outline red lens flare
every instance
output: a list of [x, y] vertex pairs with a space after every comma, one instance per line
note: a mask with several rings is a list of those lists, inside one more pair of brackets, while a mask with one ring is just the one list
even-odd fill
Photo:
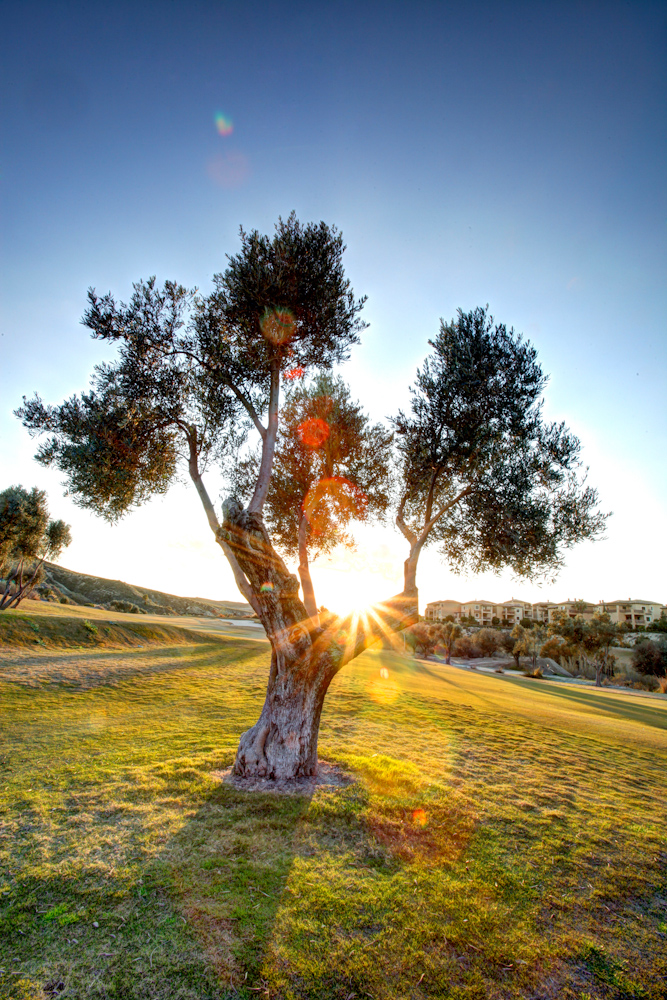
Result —
[[330, 434], [330, 426], [326, 421], [320, 418], [308, 418], [298, 427], [297, 432], [301, 441], [306, 447], [314, 449], [320, 448], [326, 441]]
[[288, 309], [282, 308], [272, 310], [266, 310], [263, 315], [260, 321], [260, 326], [262, 334], [266, 339], [277, 345], [282, 345], [288, 343], [294, 335], [295, 321], [294, 317]]
[[416, 825], [421, 826], [426, 826], [428, 821], [426, 812], [423, 809], [419, 808], [413, 811], [412, 816], [413, 821]]

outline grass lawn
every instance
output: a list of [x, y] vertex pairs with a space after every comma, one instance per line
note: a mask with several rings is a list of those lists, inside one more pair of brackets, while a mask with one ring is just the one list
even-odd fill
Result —
[[67, 641], [32, 612], [0, 637], [0, 926], [0, 998], [23, 1000], [51, 996], [135, 1000], [244, 997], [353, 998], [664, 998], [667, 994], [667, 700], [584, 689], [507, 675], [481, 675], [373, 649], [344, 670], [332, 685], [323, 716], [319, 755], [350, 771], [357, 780], [344, 788], [320, 786], [310, 797], [239, 793], [214, 774], [232, 763], [239, 735], [259, 715], [267, 672], [268, 647], [251, 640], [143, 632], [136, 642], [125, 633], [134, 626], [61, 626]]

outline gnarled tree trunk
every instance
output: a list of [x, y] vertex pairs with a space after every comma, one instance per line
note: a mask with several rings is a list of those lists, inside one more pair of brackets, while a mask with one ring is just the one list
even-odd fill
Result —
[[244, 509], [234, 501], [223, 506], [224, 521], [220, 532], [248, 580], [258, 603], [258, 614], [272, 646], [271, 667], [263, 709], [257, 723], [241, 737], [233, 772], [239, 776], [286, 780], [317, 774], [317, 743], [322, 706], [330, 683], [343, 665], [361, 653], [369, 642], [381, 636], [383, 631], [403, 628], [417, 619], [417, 593], [400, 595], [379, 608], [383, 626], [372, 620], [367, 626], [353, 625], [353, 619], [331, 619], [319, 625], [313, 622], [298, 595], [298, 579], [290, 574], [272, 546], [260, 515]]

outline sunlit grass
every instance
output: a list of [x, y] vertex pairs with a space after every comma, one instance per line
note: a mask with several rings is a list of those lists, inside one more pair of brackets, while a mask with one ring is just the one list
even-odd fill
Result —
[[89, 680], [81, 689], [49, 683], [46, 661], [39, 687], [17, 681], [0, 685], [0, 800], [3, 822], [0, 864], [0, 997], [210, 998], [265, 996], [290, 998], [517, 997], [664, 997], [666, 928], [667, 713], [663, 702], [510, 677], [486, 676], [414, 661], [394, 651], [370, 651], [349, 665], [334, 682], [325, 706], [319, 753], [357, 776], [349, 787], [320, 787], [312, 797], [245, 794], [219, 782], [216, 772], [232, 763], [239, 734], [255, 720], [263, 699], [268, 653], [254, 642], [222, 642], [119, 651], [124, 671], [87, 662], [114, 651], [66, 650]]

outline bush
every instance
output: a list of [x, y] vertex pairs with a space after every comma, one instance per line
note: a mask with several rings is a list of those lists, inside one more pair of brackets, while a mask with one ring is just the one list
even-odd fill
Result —
[[657, 677], [663, 677], [667, 675], [667, 643], [663, 641], [657, 642], [647, 639], [642, 639], [635, 644], [632, 655], [632, 664], [634, 668], [644, 675], [653, 675]]
[[501, 646], [501, 639], [498, 633], [492, 629], [486, 628], [482, 628], [475, 637], [476, 642], [483, 656], [488, 657], [492, 656]]
[[120, 600], [111, 600], [108, 605], [109, 608], [124, 613], [146, 614], [146, 611], [130, 601]]
[[474, 638], [470, 636], [464, 635], [456, 640], [454, 648], [454, 655], [463, 658], [477, 658], [482, 655], [481, 651]]

